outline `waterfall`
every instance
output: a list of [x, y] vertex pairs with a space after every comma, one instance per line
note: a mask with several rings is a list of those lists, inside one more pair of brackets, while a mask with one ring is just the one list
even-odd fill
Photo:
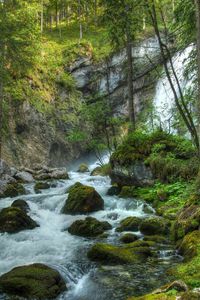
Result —
[[[173, 120], [173, 111], [175, 107], [175, 101], [173, 93], [166, 75], [163, 75], [158, 81], [156, 87], [156, 91], [155, 96], [153, 100], [155, 112], [156, 120], [156, 125], [160, 126], [167, 131], [174, 130], [171, 128]], [[174, 55], [172, 59], [175, 71], [179, 80], [180, 85], [184, 94], [186, 94], [187, 90], [193, 85], [191, 77], [193, 77], [194, 73], [188, 80], [185, 76], [185, 73], [187, 65], [187, 61], [194, 47], [193, 45], [189, 45], [185, 50]], [[176, 91], [178, 95], [180, 95], [176, 81], [173, 75], [172, 80]], [[168, 63], [169, 68], [170, 70], [170, 66]], [[163, 72], [164, 74], [164, 67]]]

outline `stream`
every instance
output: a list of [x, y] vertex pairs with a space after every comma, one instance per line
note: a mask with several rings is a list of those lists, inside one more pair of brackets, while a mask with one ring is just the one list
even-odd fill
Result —
[[[10, 206], [14, 200], [21, 198], [27, 201], [30, 207], [29, 215], [41, 226], [33, 230], [22, 231], [16, 234], [0, 234], [0, 275], [10, 270], [14, 267], [34, 263], [44, 263], [58, 270], [66, 281], [68, 287], [68, 291], [59, 296], [58, 300], [98, 300], [111, 299], [109, 300], [121, 299], [125, 300], [128, 296], [140, 295], [149, 292], [154, 289], [169, 281], [169, 279], [166, 274], [166, 270], [174, 264], [178, 263], [181, 259], [176, 253], [172, 245], [159, 245], [157, 252], [157, 258], [149, 258], [147, 262], [142, 264], [111, 266], [102, 266], [99, 268], [97, 264], [90, 262], [87, 258], [87, 251], [96, 241], [115, 244], [120, 244], [119, 240], [120, 234], [114, 231], [121, 220], [129, 216], [147, 217], [144, 211], [144, 202], [134, 199], [124, 199], [117, 196], [107, 196], [106, 193], [111, 184], [109, 177], [91, 176], [89, 172], [81, 174], [73, 170], [69, 172], [70, 180], [61, 180], [57, 181], [55, 187], [43, 191], [39, 194], [34, 193], [34, 184], [26, 184], [27, 195], [15, 198], [8, 198], [0, 200], [0, 209]], [[76, 220], [83, 219], [87, 216], [81, 215], [74, 216], [61, 214], [60, 212], [67, 198], [66, 190], [70, 186], [77, 182], [92, 186], [98, 191], [105, 201], [105, 210], [90, 214], [99, 220], [108, 221], [114, 227], [109, 232], [108, 238], [88, 239], [70, 235], [66, 229]], [[97, 166], [98, 162], [94, 162], [89, 165], [91, 171]], [[6, 299], [6, 295], [0, 295], [0, 299]], [[135, 233], [142, 238], [140, 231]]]

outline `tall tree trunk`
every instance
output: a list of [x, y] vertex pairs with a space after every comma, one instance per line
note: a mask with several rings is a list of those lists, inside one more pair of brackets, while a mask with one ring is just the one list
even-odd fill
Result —
[[43, 33], [44, 25], [44, 0], [41, 0], [41, 33]]
[[79, 34], [80, 42], [82, 40], [83, 36], [83, 31], [81, 19], [81, 0], [78, 0], [78, 10], [79, 24]]
[[3, 81], [1, 77], [0, 80], [0, 162], [2, 158], [2, 151], [3, 135]]
[[130, 34], [128, 32], [127, 34], [127, 43], [126, 47], [127, 57], [127, 75], [128, 93], [128, 98], [129, 114], [129, 118], [133, 131], [135, 128], [135, 115], [134, 100], [133, 81], [133, 67], [132, 48], [132, 42], [130, 38]]
[[197, 37], [197, 58], [198, 74], [198, 94], [197, 103], [198, 121], [198, 130], [199, 140], [200, 138], [200, 0], [195, 0], [196, 8], [196, 19]]

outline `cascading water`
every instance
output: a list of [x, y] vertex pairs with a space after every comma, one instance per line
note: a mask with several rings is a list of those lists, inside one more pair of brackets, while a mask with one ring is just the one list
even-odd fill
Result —
[[[155, 110], [155, 116], [157, 120], [155, 125], [160, 125], [164, 130], [170, 131], [173, 118], [173, 111], [175, 104], [174, 95], [167, 77], [165, 74], [164, 76], [159, 79], [156, 87], [156, 91], [155, 96], [153, 101]], [[173, 60], [172, 58], [174, 68], [180, 84], [183, 94], [185, 94], [192, 84], [192, 80], [185, 77], [185, 72], [187, 64], [187, 61], [189, 57], [191, 52], [194, 48], [194, 46], [190, 45], [183, 51], [174, 55]], [[177, 83], [173, 75], [172, 76], [172, 71], [168, 62], [169, 69], [171, 72], [171, 78], [178, 96], [180, 95]], [[163, 71], [164, 74], [164, 68]]]
[[[0, 234], [0, 243], [1, 247], [0, 256], [0, 275], [8, 271], [14, 267], [34, 263], [44, 263], [58, 270], [66, 281], [69, 290], [59, 297], [60, 300], [91, 300], [118, 299], [124, 299], [129, 296], [144, 293], [167, 281], [165, 273], [166, 265], [171, 263], [171, 257], [175, 258], [172, 252], [166, 261], [161, 252], [161, 260], [155, 259], [150, 260], [144, 264], [135, 264], [134, 267], [130, 266], [106, 266], [99, 268], [87, 259], [87, 251], [90, 246], [99, 240], [99, 239], [88, 239], [75, 236], [69, 234], [67, 228], [76, 220], [85, 218], [87, 216], [79, 215], [74, 216], [68, 215], [62, 215], [61, 210], [66, 200], [67, 196], [66, 192], [69, 186], [78, 181], [84, 184], [92, 186], [99, 192], [104, 199], [105, 203], [105, 210], [93, 213], [92, 216], [99, 220], [108, 221], [112, 224], [113, 228], [110, 232], [107, 239], [100, 240], [108, 243], [119, 244], [119, 234], [115, 230], [121, 220], [129, 216], [147, 217], [142, 208], [145, 202], [131, 199], [123, 199], [116, 196], [107, 196], [106, 193], [110, 185], [110, 180], [108, 177], [92, 176], [88, 173], [82, 174], [72, 171], [69, 174], [71, 180], [62, 180], [57, 182], [57, 186], [44, 191], [40, 194], [35, 194], [32, 184], [25, 184], [28, 194], [22, 197], [30, 205], [30, 216], [39, 223], [40, 227], [30, 230], [20, 232], [16, 234]], [[13, 201], [18, 198], [7, 198], [0, 201], [0, 209], [10, 206]], [[98, 163], [94, 163], [89, 166], [91, 171]], [[0, 299], [5, 299], [5, 295], [0, 295]], [[137, 235], [141, 236], [141, 232], [136, 232]]]

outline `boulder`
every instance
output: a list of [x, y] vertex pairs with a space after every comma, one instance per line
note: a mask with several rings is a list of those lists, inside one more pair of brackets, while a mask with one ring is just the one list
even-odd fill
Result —
[[22, 297], [28, 299], [39, 299], [37, 300], [46, 299], [55, 299], [59, 294], [67, 289], [64, 281], [59, 273], [55, 270], [45, 265], [41, 264], [32, 264], [32, 265], [16, 267], [9, 272], [4, 274], [0, 277], [0, 290], [4, 293], [10, 295]]
[[83, 173], [89, 172], [89, 168], [88, 168], [87, 164], [82, 163], [79, 167], [78, 170], [78, 172]]
[[0, 198], [12, 197], [16, 197], [20, 195], [25, 194], [25, 190], [23, 186], [24, 185], [22, 185], [18, 183], [12, 183], [14, 184], [8, 183], [10, 184], [6, 184], [3, 189], [1, 195], [0, 193]]
[[142, 220], [141, 218], [135, 217], [128, 217], [126, 218], [120, 222], [120, 226], [117, 228], [116, 229], [117, 232], [130, 231], [138, 231], [139, 229], [139, 225], [141, 224]]
[[9, 208], [4, 208], [0, 213], [0, 232], [15, 233], [16, 233], [23, 230], [32, 229], [38, 227], [38, 224], [27, 215], [22, 209], [15, 207], [7, 207]]
[[68, 232], [74, 235], [76, 235], [86, 237], [95, 237], [101, 235], [105, 231], [110, 229], [113, 227], [107, 222], [101, 222], [96, 219], [91, 217], [88, 217], [84, 220], [78, 220], [73, 223], [68, 229]]
[[16, 207], [20, 209], [25, 212], [29, 211], [30, 210], [29, 206], [26, 201], [19, 199], [17, 200], [16, 200], [12, 203], [11, 207]]
[[37, 182], [34, 187], [35, 192], [38, 193], [41, 191], [39, 190], [49, 189], [50, 188], [50, 184], [49, 184], [46, 182]]
[[104, 202], [100, 195], [99, 195], [93, 187], [87, 186], [84, 185], [78, 182], [76, 184], [71, 187], [70, 186], [68, 198], [63, 208], [63, 213], [68, 214], [83, 214], [93, 212], [104, 209]]
[[10, 175], [11, 175], [11, 171], [9, 166], [8, 165], [5, 161], [0, 159], [0, 178], [4, 178], [3, 177], [5, 174]]
[[30, 173], [26, 171], [20, 171], [22, 172], [17, 172], [14, 176], [17, 180], [23, 183], [30, 183], [34, 181], [33, 175]]
[[88, 258], [93, 261], [97, 261], [106, 264], [122, 264], [133, 263], [142, 262], [152, 255], [150, 248], [151, 247], [135, 247], [133, 246], [129, 248], [124, 246], [122, 247], [115, 246], [107, 244], [99, 243], [92, 246], [92, 247], [88, 252]]
[[128, 244], [133, 242], [137, 240], [138, 240], [138, 236], [135, 235], [130, 233], [126, 233], [128, 234], [124, 234], [121, 238], [120, 236], [120, 241], [123, 243]]
[[165, 236], [159, 235], [150, 235], [148, 236], [144, 236], [144, 239], [142, 240], [147, 241], [152, 241], [156, 243], [163, 244], [167, 244], [169, 242], [166, 238]]
[[184, 258], [185, 261], [189, 260], [196, 256], [198, 253], [198, 247], [200, 244], [200, 231], [198, 230], [196, 230], [191, 233], [187, 234], [182, 241], [179, 247], [178, 248], [179, 254], [180, 254], [185, 257]]
[[173, 282], [165, 285], [158, 289], [153, 292], [152, 294], [157, 294], [169, 292], [171, 290], [175, 290], [179, 292], [183, 292], [188, 291], [188, 287], [184, 282], [180, 280], [177, 280]]
[[92, 176], [105, 176], [104, 171], [103, 173], [102, 167], [98, 166], [100, 167], [96, 167], [90, 174]]
[[164, 219], [160, 217], [154, 216], [148, 218], [143, 220], [140, 225], [139, 228], [142, 234], [148, 235], [167, 234], [168, 232], [168, 222]]
[[58, 179], [56, 180], [61, 179], [69, 179], [69, 176], [65, 168], [61, 168], [59, 169], [55, 169], [50, 172], [52, 173], [49, 173], [52, 180], [53, 179]]
[[109, 188], [107, 192], [107, 195], [110, 196], [119, 195], [121, 191], [121, 188], [117, 186], [113, 186]]

